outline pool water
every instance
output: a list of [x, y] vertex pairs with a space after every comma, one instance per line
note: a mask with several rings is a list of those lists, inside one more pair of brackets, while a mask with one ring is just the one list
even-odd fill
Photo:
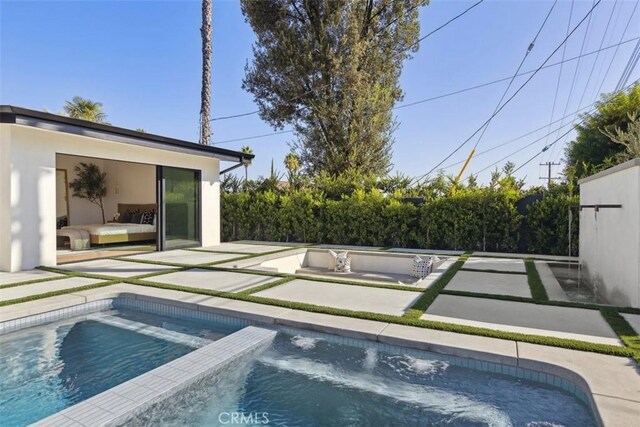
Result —
[[597, 425], [588, 407], [573, 395], [559, 389], [522, 379], [450, 365], [446, 358], [425, 352], [413, 352], [411, 357], [400, 349], [394, 352], [384, 352], [364, 345], [352, 346], [329, 339], [281, 333], [270, 348], [261, 354], [239, 360], [223, 373], [194, 385], [174, 398], [158, 404], [129, 422], [128, 425], [181, 426], [211, 426], [237, 424], [232, 422], [234, 417], [245, 425], [300, 426], [392, 426], [454, 425], [459, 426], [588, 426]]
[[128, 310], [119, 310], [84, 316], [15, 332], [0, 337], [0, 425], [4, 427], [27, 425], [84, 400], [186, 354], [205, 344], [234, 332], [227, 327], [203, 326], [199, 324]]

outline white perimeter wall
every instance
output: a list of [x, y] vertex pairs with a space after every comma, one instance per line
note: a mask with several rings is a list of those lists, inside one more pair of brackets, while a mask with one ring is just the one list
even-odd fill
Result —
[[[212, 158], [101, 140], [94, 138], [10, 124], [0, 124], [0, 228], [0, 271], [16, 271], [33, 268], [39, 265], [56, 266], [56, 154], [67, 154], [95, 158], [178, 167], [201, 170], [202, 178], [202, 244], [206, 246], [218, 244], [220, 239], [219, 196], [219, 160]], [[134, 198], [136, 189], [128, 186]], [[139, 199], [130, 202], [144, 202]], [[116, 208], [112, 207], [111, 217]], [[120, 190], [125, 189], [121, 183]]]
[[580, 205], [607, 204], [621, 204], [623, 208], [603, 208], [597, 212], [592, 208], [583, 208], [580, 214], [580, 261], [588, 278], [597, 288], [598, 292], [614, 305], [640, 307], [640, 159], [635, 159], [580, 181]]

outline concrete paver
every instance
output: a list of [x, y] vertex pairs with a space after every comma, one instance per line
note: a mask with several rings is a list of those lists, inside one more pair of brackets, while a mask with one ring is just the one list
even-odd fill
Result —
[[188, 250], [171, 250], [173, 251], [158, 252], [154, 252], [126, 257], [133, 260], [137, 259], [142, 260], [157, 261], [171, 263], [195, 265], [200, 264], [208, 264], [240, 257], [242, 255], [233, 254], [211, 253], [199, 251], [199, 252]]
[[613, 345], [621, 345], [617, 336], [597, 310], [549, 306], [527, 303], [448, 295], [439, 295], [421, 319], [428, 320], [433, 320], [484, 327], [492, 329], [576, 339]]
[[0, 301], [6, 301], [56, 291], [80, 287], [99, 283], [104, 281], [78, 277], [70, 277], [63, 279], [55, 280], [32, 284], [0, 289]]
[[494, 258], [484, 257], [475, 257], [471, 256], [464, 264], [463, 268], [467, 268], [479, 270], [493, 270], [505, 272], [518, 272], [525, 273], [526, 271], [525, 265], [523, 259]]
[[217, 245], [199, 248], [194, 248], [194, 250], [207, 251], [232, 252], [251, 254], [259, 254], [273, 251], [286, 249], [288, 246], [269, 244], [261, 245], [263, 244], [252, 244], [232, 242], [228, 242]]
[[306, 280], [295, 280], [260, 292], [253, 295], [277, 299], [338, 308], [356, 311], [363, 311], [397, 315], [403, 314], [421, 294], [417, 292], [403, 291], [330, 283]]
[[276, 277], [221, 271], [215, 271], [198, 268], [194, 269], [166, 274], [153, 277], [147, 280], [156, 282], [212, 290], [230, 292], [238, 292], [281, 279]]
[[34, 269], [35, 270], [31, 270], [11, 273], [5, 272], [0, 272], [0, 286], [16, 283], [29, 281], [36, 280], [48, 279], [56, 277], [63, 277], [62, 275], [55, 273], [47, 271]]
[[531, 298], [531, 293], [526, 275], [520, 274], [491, 273], [461, 270], [456, 273], [445, 289], [459, 291], [511, 296]]
[[543, 285], [550, 300], [553, 301], [569, 301], [569, 299], [563, 290], [548, 264], [546, 261], [535, 261], [535, 265]]
[[636, 332], [638, 334], [640, 334], [640, 315], [631, 314], [625, 313], [621, 313], [622, 317], [623, 316]]
[[158, 272], [171, 269], [175, 267], [124, 261], [108, 259], [97, 260], [66, 264], [58, 267], [58, 268], [71, 271], [88, 274], [93, 274], [114, 277], [130, 277]]

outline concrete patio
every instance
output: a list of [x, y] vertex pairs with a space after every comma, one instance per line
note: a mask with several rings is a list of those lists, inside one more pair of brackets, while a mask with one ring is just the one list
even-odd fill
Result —
[[[41, 270], [0, 274], [0, 286], [34, 280], [43, 281], [0, 290], [0, 302], [100, 283], [107, 279], [120, 280], [141, 277], [148, 282], [220, 292], [243, 292], [280, 279], [255, 270], [255, 275], [236, 271], [228, 260], [259, 255], [276, 251], [295, 250], [295, 245], [232, 242], [197, 250], [178, 250], [140, 254], [118, 259], [104, 259], [60, 265], [60, 270], [100, 277], [90, 278], [70, 277]], [[422, 320], [436, 320], [448, 323], [477, 326], [492, 329], [538, 335], [577, 339], [591, 342], [621, 345], [619, 339], [598, 311], [566, 307], [557, 307], [518, 302], [440, 294], [423, 315]], [[296, 279], [253, 294], [254, 296], [317, 306], [398, 316], [402, 316], [422, 294], [422, 289], [411, 291], [371, 287], [365, 281], [364, 286], [341, 283], [339, 278], [322, 281]], [[445, 290], [511, 297], [532, 298], [523, 259], [471, 256], [447, 284]], [[561, 299], [562, 291], [554, 280], [545, 264], [536, 264], [547, 287]], [[453, 256], [432, 280], [425, 279], [427, 289], [456, 261]], [[638, 326], [640, 315], [624, 315], [633, 326]], [[196, 268], [200, 265], [213, 265], [225, 271]], [[338, 249], [346, 246], [326, 245]]]

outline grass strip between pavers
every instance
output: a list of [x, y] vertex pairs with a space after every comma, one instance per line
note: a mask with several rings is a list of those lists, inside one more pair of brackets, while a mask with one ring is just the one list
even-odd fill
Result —
[[460, 271], [465, 271], [479, 273], [503, 274], [516, 275], [524, 275], [528, 274], [526, 272], [516, 271], [506, 271], [490, 269], [486, 269], [466, 268], [461, 268]]
[[603, 317], [625, 345], [634, 352], [633, 357], [640, 366], [640, 336], [628, 322], [615, 308], [607, 307], [602, 307], [600, 311]]
[[457, 261], [438, 278], [437, 281], [424, 291], [422, 295], [403, 316], [404, 318], [415, 319], [419, 319], [433, 302], [439, 294], [462, 267], [471, 254], [466, 253], [459, 257]]
[[536, 267], [533, 259], [529, 258], [524, 259], [525, 265], [528, 282], [531, 294], [534, 301], [549, 301], [549, 299]]
[[93, 289], [104, 287], [116, 284], [122, 282], [119, 280], [112, 280], [108, 281], [74, 288], [63, 289], [55, 291], [48, 292], [40, 294], [31, 295], [24, 297], [8, 300], [0, 301], [0, 307], [21, 303], [42, 299], [77, 292]]
[[418, 318], [349, 310], [256, 296], [251, 294], [235, 293], [187, 287], [133, 279], [125, 279], [121, 282], [142, 286], [192, 293], [275, 306], [311, 312], [397, 324], [458, 333], [496, 338], [564, 348], [627, 357], [634, 357], [634, 351], [626, 347], [593, 343], [577, 340], [509, 332], [485, 328], [464, 325], [452, 324], [444, 322], [422, 320]]
[[47, 282], [52, 281], [64, 279], [68, 278], [67, 276], [63, 275], [63, 276], [38, 279], [34, 279], [26, 281], [17, 282], [1, 285], [0, 286], [0, 290], [19, 286], [28, 285]]
[[249, 295], [263, 291], [289, 282], [296, 279], [294, 277], [286, 277], [267, 283], [238, 292], [235, 294], [242, 295]]

